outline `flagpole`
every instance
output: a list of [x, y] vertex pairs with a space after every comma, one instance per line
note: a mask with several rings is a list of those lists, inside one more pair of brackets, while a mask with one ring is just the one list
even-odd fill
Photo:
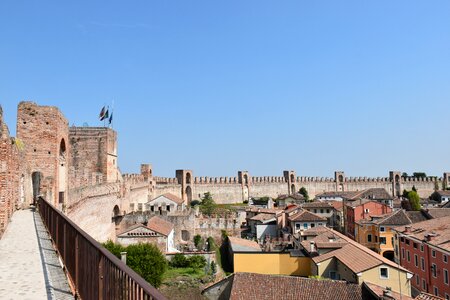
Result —
[[113, 118], [111, 118], [112, 116], [113, 116], [114, 108], [114, 98], [112, 101], [112, 107], [111, 116], [110, 116], [111, 120], [110, 124], [110, 128], [113, 128]]

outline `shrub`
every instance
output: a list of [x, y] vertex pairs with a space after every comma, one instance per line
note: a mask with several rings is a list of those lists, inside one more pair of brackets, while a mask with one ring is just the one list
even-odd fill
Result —
[[202, 238], [201, 235], [197, 234], [198, 235], [195, 235], [193, 240], [194, 242], [195, 247], [198, 249], [200, 249], [203, 244]]
[[170, 264], [172, 267], [181, 268], [187, 267], [189, 265], [189, 261], [188, 260], [183, 254], [179, 253], [177, 253], [172, 259], [170, 263]]
[[119, 259], [121, 258], [121, 252], [125, 252], [126, 250], [126, 248], [119, 244], [115, 244], [112, 240], [108, 240], [107, 242], [102, 244], [103, 246]]
[[212, 237], [208, 237], [207, 241], [208, 249], [206, 250], [211, 251], [215, 251], [217, 247], [217, 245], [215, 243], [214, 239]]
[[203, 256], [199, 255], [195, 255], [188, 258], [188, 266], [193, 268], [195, 269], [204, 268], [206, 265], [206, 260]]

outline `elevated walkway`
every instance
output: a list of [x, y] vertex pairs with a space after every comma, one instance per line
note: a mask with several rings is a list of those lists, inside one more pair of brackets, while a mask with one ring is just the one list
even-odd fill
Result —
[[0, 299], [74, 299], [70, 290], [67, 278], [62, 268], [58, 257], [53, 247], [48, 233], [43, 223], [39, 214], [32, 209], [19, 210], [14, 213], [8, 226], [0, 242]]

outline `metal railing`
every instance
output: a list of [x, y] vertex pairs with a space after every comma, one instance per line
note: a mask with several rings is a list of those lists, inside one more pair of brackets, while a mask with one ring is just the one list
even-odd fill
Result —
[[76, 298], [87, 299], [103, 299], [107, 300], [112, 299], [128, 299], [132, 300], [145, 299], [166, 299], [161, 293], [136, 273], [119, 259], [102, 246], [59, 211], [44, 199], [41, 196], [38, 200], [38, 207], [40, 215], [51, 237], [57, 251], [63, 262], [72, 288], [75, 292]]

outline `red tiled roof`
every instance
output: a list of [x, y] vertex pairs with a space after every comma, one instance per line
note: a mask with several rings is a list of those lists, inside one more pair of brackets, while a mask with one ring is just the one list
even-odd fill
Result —
[[[261, 248], [257, 242], [250, 240], [234, 237], [229, 236], [228, 238], [230, 243], [233, 250], [234, 251], [239, 250], [238, 248], [242, 247], [244, 248], [248, 248], [256, 250], [261, 251]], [[237, 246], [239, 247], [234, 247]], [[246, 249], [241, 249], [244, 250]]]
[[[387, 288], [365, 281], [364, 281], [363, 285], [375, 296], [381, 297], [386, 289]], [[393, 291], [389, 291], [390, 295], [391, 298], [387, 298], [387, 299], [398, 300], [413, 300], [413, 298]], [[379, 299], [383, 299], [385, 298], [381, 298]]]
[[168, 199], [179, 204], [185, 203], [184, 202], [184, 200], [170, 193], [166, 193], [166, 194], [161, 195]]
[[233, 280], [229, 299], [234, 300], [245, 300], [252, 299], [265, 300], [274, 299], [297, 300], [361, 300], [361, 289], [359, 285], [355, 284], [350, 284], [343, 281], [327, 280], [320, 280], [289, 276], [270, 275], [250, 273], [235, 273]]
[[174, 226], [173, 224], [160, 218], [156, 216], [154, 216], [148, 220], [147, 227], [152, 230], [163, 235], [168, 236], [172, 230], [173, 230]]
[[251, 220], [258, 221], [263, 221], [261, 222], [267, 221], [273, 219], [275, 219], [275, 215], [273, 214], [261, 213], [256, 215], [249, 219]]
[[292, 221], [304, 221], [302, 222], [309, 221], [324, 221], [328, 220], [324, 217], [317, 215], [306, 210], [303, 210], [289, 217], [289, 220]]

